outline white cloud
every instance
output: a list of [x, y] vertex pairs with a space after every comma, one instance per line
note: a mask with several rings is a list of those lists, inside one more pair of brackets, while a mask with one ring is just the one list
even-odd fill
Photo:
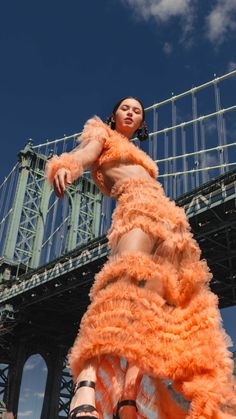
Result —
[[[180, 41], [185, 43], [186, 39], [186, 34], [188, 34], [192, 31], [193, 27], [195, 5], [198, 0], [121, 0], [123, 4], [131, 8], [135, 16], [140, 19], [140, 18], [146, 21], [150, 19], [154, 19], [158, 23], [166, 23], [173, 18], [179, 18], [181, 22], [181, 28]], [[188, 39], [186, 47], [190, 41]]]
[[43, 399], [44, 397], [44, 392], [40, 393], [41, 392], [35, 392], [34, 395], [36, 397], [39, 399]]
[[173, 49], [173, 47], [171, 43], [167, 42], [165, 42], [163, 48], [163, 50], [166, 55], [170, 55], [172, 53]]
[[[147, 21], [153, 19], [158, 23], [168, 23], [173, 18], [179, 18], [181, 22], [180, 42], [184, 42], [187, 47], [191, 46], [193, 41], [191, 37], [186, 37], [195, 29], [199, 29], [193, 25], [200, 14], [198, 12], [201, 6], [201, 0], [121, 0], [122, 3], [131, 9], [137, 18]], [[218, 45], [222, 44], [229, 34], [236, 30], [236, 0], [214, 0], [210, 11], [205, 19], [206, 31], [206, 35], [210, 42]], [[202, 21], [197, 24], [201, 25]]]
[[205, 153], [200, 156], [200, 159], [202, 167], [210, 167], [219, 165], [219, 159], [217, 155], [213, 155], [209, 153]]
[[224, 42], [228, 34], [235, 30], [236, 30], [236, 0], [217, 0], [215, 5], [206, 19], [207, 27], [207, 37], [212, 43], [221, 44]]
[[228, 64], [227, 69], [228, 72], [230, 72], [234, 70], [236, 70], [236, 62], [232, 61], [231, 60]]
[[18, 417], [28, 417], [32, 415], [33, 411], [28, 410], [28, 411], [23, 412], [19, 412], [17, 413]]
[[186, 16], [190, 13], [191, 9], [191, 0], [122, 0], [123, 3], [131, 7], [137, 15], [145, 19], [146, 20], [152, 17], [158, 20], [165, 21], [169, 20], [169, 18], [177, 16]]
[[217, 121], [212, 119], [207, 119], [209, 120], [206, 120], [204, 125], [205, 131], [206, 133], [210, 134], [214, 133], [214, 135], [215, 135], [217, 128]]
[[27, 362], [24, 367], [24, 370], [33, 370], [36, 366], [36, 364], [35, 363], [31, 363]]

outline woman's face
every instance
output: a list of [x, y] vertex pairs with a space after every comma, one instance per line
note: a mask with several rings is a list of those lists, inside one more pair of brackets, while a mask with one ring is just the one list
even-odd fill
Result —
[[116, 132], [117, 131], [122, 134], [129, 138], [131, 138], [135, 131], [142, 126], [143, 118], [143, 113], [141, 105], [136, 99], [132, 98], [128, 98], [123, 100], [119, 106], [115, 114], [114, 119]]

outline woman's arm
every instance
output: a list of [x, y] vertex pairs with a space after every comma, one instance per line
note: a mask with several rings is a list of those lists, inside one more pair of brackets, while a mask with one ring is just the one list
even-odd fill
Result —
[[80, 176], [82, 175], [83, 171], [91, 166], [97, 159], [101, 153], [103, 147], [101, 143], [96, 140], [91, 140], [90, 142], [81, 148], [79, 147], [70, 153], [63, 153], [69, 155], [64, 157], [66, 157], [65, 162], [67, 162], [68, 157], [74, 159], [69, 161], [72, 163], [68, 168], [59, 168], [55, 174], [53, 181], [53, 185], [55, 193], [59, 198], [63, 199], [66, 190], [66, 186], [72, 183]]
[[97, 160], [101, 153], [103, 149], [103, 141], [99, 141], [96, 139], [92, 139], [86, 143], [82, 142], [81, 142], [79, 146], [73, 150], [72, 149], [71, 153], [75, 158], [79, 160], [82, 166], [83, 170], [90, 168], [93, 163]]
[[53, 186], [57, 197], [62, 198], [64, 197], [64, 193], [66, 189], [66, 185], [75, 181], [78, 177], [82, 175], [83, 171], [91, 166], [97, 159], [102, 152], [103, 146], [107, 133], [106, 127], [100, 119], [96, 118], [92, 118], [86, 123], [80, 139], [80, 145], [69, 153], [64, 153], [60, 156], [54, 156], [47, 162], [46, 169], [46, 175], [48, 180]]

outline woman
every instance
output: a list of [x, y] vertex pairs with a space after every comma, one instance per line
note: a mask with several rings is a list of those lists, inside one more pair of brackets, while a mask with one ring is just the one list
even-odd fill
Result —
[[[59, 198], [63, 198], [67, 186], [80, 176], [90, 166], [93, 178], [101, 191], [117, 200], [117, 206], [113, 214], [111, 227], [108, 233], [108, 242], [111, 252], [108, 261], [96, 276], [90, 295], [91, 303], [81, 322], [80, 332], [70, 353], [69, 362], [76, 385], [69, 418], [108, 418], [114, 416], [119, 418], [151, 417], [150, 411], [158, 412], [160, 418], [208, 418], [214, 419], [234, 417], [230, 410], [236, 401], [232, 389], [232, 372], [233, 364], [227, 349], [229, 342], [221, 326], [216, 296], [210, 292], [208, 285], [211, 278], [206, 262], [200, 259], [200, 250], [192, 235], [183, 209], [178, 207], [166, 197], [160, 184], [156, 181], [157, 171], [156, 165], [144, 152], [133, 145], [130, 140], [135, 133], [142, 140], [147, 137], [144, 108], [140, 101], [132, 97], [127, 97], [118, 102], [105, 125], [97, 116], [86, 123], [80, 139], [80, 146], [70, 153], [64, 153], [60, 157], [54, 156], [47, 164], [47, 175]], [[187, 411], [179, 406], [171, 396], [165, 380], [171, 380], [174, 388], [190, 402]], [[148, 382], [143, 379], [144, 374]]]

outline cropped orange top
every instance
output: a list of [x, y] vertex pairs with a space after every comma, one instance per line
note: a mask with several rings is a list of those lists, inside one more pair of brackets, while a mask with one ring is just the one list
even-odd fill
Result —
[[157, 167], [153, 160], [143, 151], [130, 142], [128, 138], [111, 129], [108, 125], [102, 122], [99, 118], [95, 117], [86, 123], [80, 139], [80, 143], [95, 139], [99, 141], [103, 144], [103, 148], [99, 157], [91, 167], [91, 172], [93, 179], [101, 191], [108, 196], [110, 195], [110, 190], [106, 187], [104, 176], [101, 169], [104, 164], [111, 163], [123, 162], [140, 165], [145, 168], [152, 178], [156, 179], [158, 172]]

